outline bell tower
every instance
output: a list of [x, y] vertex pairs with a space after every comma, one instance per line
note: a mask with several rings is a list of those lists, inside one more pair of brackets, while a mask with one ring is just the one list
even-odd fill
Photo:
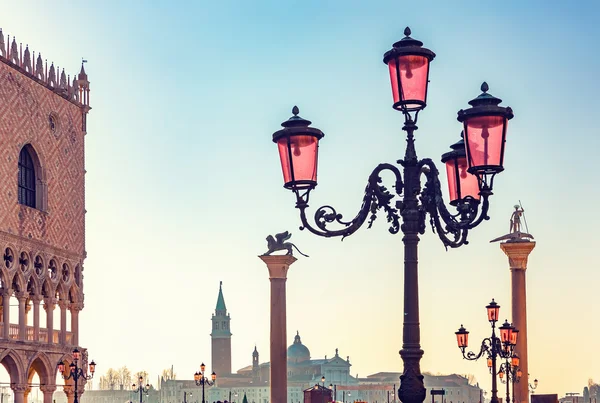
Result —
[[260, 379], [259, 358], [259, 353], [256, 346], [252, 354], [252, 375], [253, 381], [256, 385]]
[[231, 345], [230, 318], [226, 308], [222, 290], [222, 280], [220, 284], [217, 302], [215, 312], [212, 316], [211, 348], [212, 352], [212, 370], [220, 377], [231, 374]]

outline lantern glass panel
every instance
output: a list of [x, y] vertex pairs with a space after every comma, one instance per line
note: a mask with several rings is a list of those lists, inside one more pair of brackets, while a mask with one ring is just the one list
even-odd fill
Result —
[[498, 321], [499, 313], [499, 308], [501, 308], [497, 305], [493, 306], [491, 305], [487, 307], [488, 319], [490, 322], [494, 322]]
[[[464, 198], [470, 196], [476, 200], [480, 200], [479, 190], [479, 186], [477, 177], [467, 172], [468, 166], [466, 158], [462, 157], [457, 159], [452, 159], [446, 162], [446, 166], [450, 199], [450, 203]], [[457, 175], [459, 180], [457, 182]]]
[[508, 343], [510, 340], [510, 334], [512, 329], [509, 324], [506, 322], [501, 326], [500, 327], [500, 340], [504, 343]]
[[504, 132], [508, 121], [502, 116], [479, 116], [467, 119], [464, 124], [465, 133], [467, 144], [467, 154], [469, 158], [469, 167], [478, 167], [499, 166], [503, 166]]
[[493, 364], [493, 362], [491, 358], [488, 358], [487, 360], [487, 364], [488, 368], [492, 368]]
[[[427, 57], [419, 55], [403, 55], [390, 60], [388, 64], [394, 100], [395, 105], [399, 103], [404, 104], [409, 111], [419, 110], [423, 108], [426, 102], [429, 61]], [[399, 86], [398, 79], [401, 81]]]
[[518, 338], [519, 330], [515, 329], [513, 329], [511, 333], [511, 337], [510, 344], [512, 345], [516, 345], [517, 343]]
[[457, 343], [459, 348], [464, 348], [468, 347], [468, 336], [469, 332], [465, 331], [461, 331], [465, 329], [461, 328], [458, 332], [455, 332], [457, 339]]
[[[285, 184], [291, 187], [302, 189], [312, 187], [316, 181], [317, 175], [317, 169], [318, 139], [310, 135], [295, 135], [289, 137], [289, 151], [288, 148], [288, 138], [284, 137], [278, 140], [278, 146], [282, 168], [283, 175]], [[290, 165], [290, 153], [292, 159]], [[295, 185], [289, 183], [295, 181]]]
[[518, 367], [520, 362], [519, 356], [515, 355], [512, 357], [511, 364], [514, 367]]

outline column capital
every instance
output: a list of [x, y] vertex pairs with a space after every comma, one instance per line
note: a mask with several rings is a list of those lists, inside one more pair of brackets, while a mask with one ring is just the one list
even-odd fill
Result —
[[38, 295], [32, 295], [30, 298], [33, 303], [35, 304], [39, 304], [44, 298], [42, 296]]
[[11, 389], [16, 393], [21, 392], [21, 393], [25, 392], [29, 389], [29, 385], [27, 384], [11, 384]]
[[40, 385], [39, 387], [42, 392], [47, 393], [52, 393], [56, 391], [57, 387], [57, 385]]
[[61, 309], [67, 309], [69, 306], [69, 302], [61, 299], [60, 301], [59, 299], [57, 303]]
[[72, 303], [71, 302], [70, 307], [71, 312], [75, 313], [75, 312], [77, 313], [83, 309], [83, 303]]
[[24, 301], [29, 297], [28, 293], [21, 291], [22, 292], [17, 292], [16, 291], [15, 296], [19, 302]]
[[290, 265], [294, 263], [297, 259], [291, 255], [262, 255], [258, 257], [266, 264], [269, 271], [269, 279], [286, 279], [288, 270]]
[[528, 257], [531, 252], [534, 248], [536, 244], [535, 241], [521, 240], [519, 241], [508, 241], [500, 244], [500, 246], [503, 251], [509, 259], [509, 264], [511, 269], [520, 270], [527, 270]]
[[7, 296], [10, 297], [12, 295], [13, 291], [13, 289], [12, 288], [8, 288], [6, 289], [2, 289], [0, 292], [0, 294], [3, 298]]

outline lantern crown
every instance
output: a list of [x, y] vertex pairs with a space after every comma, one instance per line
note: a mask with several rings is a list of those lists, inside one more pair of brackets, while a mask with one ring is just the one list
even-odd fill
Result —
[[480, 95], [468, 102], [472, 107], [464, 110], [462, 108], [458, 113], [457, 120], [462, 123], [468, 118], [477, 116], [496, 115], [504, 116], [508, 120], [512, 119], [514, 116], [512, 108], [499, 106], [502, 100], [488, 93], [489, 87], [487, 83], [483, 82], [480, 88], [482, 92]]
[[436, 55], [433, 51], [422, 47], [424, 43], [411, 37], [411, 31], [409, 27], [406, 27], [404, 31], [405, 37], [394, 43], [392, 49], [386, 52], [383, 60], [386, 65], [389, 61], [397, 56], [406, 55], [418, 55], [427, 57], [430, 61], [434, 59]]
[[281, 125], [284, 129], [279, 130], [273, 134], [273, 142], [277, 143], [280, 138], [289, 136], [297, 134], [308, 134], [320, 139], [325, 135], [321, 130], [313, 127], [309, 127], [312, 122], [303, 118], [298, 116], [299, 112], [299, 108], [295, 105], [292, 110], [293, 116], [287, 120], [281, 123]]
[[457, 158], [466, 157], [464, 138], [463, 132], [461, 134], [461, 139], [455, 143], [450, 146], [451, 151], [446, 153], [442, 154], [441, 161], [443, 164], [449, 160]]

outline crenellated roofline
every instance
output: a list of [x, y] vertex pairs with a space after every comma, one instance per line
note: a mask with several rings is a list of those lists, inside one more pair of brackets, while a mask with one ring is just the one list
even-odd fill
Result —
[[0, 61], [2, 62], [72, 103], [83, 109], [86, 113], [91, 109], [89, 105], [89, 82], [83, 64], [85, 60], [82, 61], [81, 71], [77, 77], [75, 75], [71, 81], [71, 75], [66, 75], [64, 68], [62, 70], [52, 62], [49, 67], [47, 60], [43, 60], [40, 53], [36, 54], [30, 51], [27, 44], [24, 50], [21, 42], [17, 46], [16, 37], [12, 36], [12, 42], [9, 34], [6, 41], [2, 30], [0, 27]]

